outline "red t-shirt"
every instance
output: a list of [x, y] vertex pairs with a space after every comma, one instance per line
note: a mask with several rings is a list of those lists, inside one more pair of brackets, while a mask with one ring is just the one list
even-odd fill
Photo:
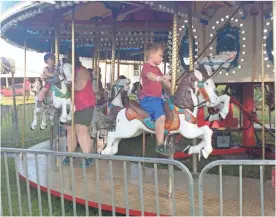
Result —
[[146, 77], [147, 73], [151, 72], [157, 76], [163, 76], [163, 75], [160, 69], [156, 66], [151, 65], [151, 64], [147, 62], [143, 64], [143, 66], [141, 74], [142, 82], [143, 87], [140, 93], [140, 99], [141, 99], [147, 96], [158, 97], [160, 98], [162, 94], [162, 86], [159, 82], [150, 80]]
[[[90, 107], [94, 107], [96, 103], [96, 98], [95, 94], [93, 90], [92, 81], [89, 79], [86, 84], [86, 85], [83, 90], [77, 91], [75, 89], [75, 107], [77, 111], [82, 110], [83, 110]], [[76, 70], [76, 74], [78, 73], [81, 68], [80, 66], [80, 68]]]

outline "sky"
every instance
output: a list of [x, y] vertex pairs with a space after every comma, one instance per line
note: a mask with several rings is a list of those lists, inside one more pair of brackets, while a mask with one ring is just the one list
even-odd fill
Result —
[[[1, 38], [0, 39], [0, 56], [6, 57], [14, 59], [16, 66], [16, 70], [15, 77], [23, 77], [24, 75], [24, 49], [18, 48], [9, 44], [6, 42]], [[43, 58], [44, 54], [31, 51], [27, 51], [26, 55], [26, 59], [27, 77], [39, 77], [45, 65]]]

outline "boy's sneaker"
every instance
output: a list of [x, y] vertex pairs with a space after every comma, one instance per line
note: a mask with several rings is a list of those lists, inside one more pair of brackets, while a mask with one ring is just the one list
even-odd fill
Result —
[[85, 168], [83, 167], [87, 168], [91, 166], [93, 163], [94, 165], [94, 159], [90, 158], [85, 158], [85, 165], [82, 164], [81, 163], [80, 168]]
[[168, 156], [174, 154], [174, 153], [173, 149], [168, 149], [163, 145], [158, 145], [160, 146], [156, 146], [155, 151], [160, 154]]
[[[70, 157], [66, 156], [63, 161], [63, 165], [69, 165], [70, 163]], [[76, 157], [73, 157], [73, 161], [75, 158]]]

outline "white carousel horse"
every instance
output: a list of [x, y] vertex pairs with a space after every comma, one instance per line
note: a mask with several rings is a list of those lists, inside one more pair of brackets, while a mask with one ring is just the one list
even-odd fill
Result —
[[[129, 86], [131, 82], [130, 79], [129, 79], [124, 76], [120, 76], [118, 80], [116, 80], [112, 88], [111, 98], [107, 101], [109, 101], [109, 106], [111, 110], [110, 112], [113, 116], [111, 118], [115, 121], [117, 113], [122, 109], [125, 107], [122, 99], [122, 95], [129, 90]], [[97, 131], [100, 129], [106, 128], [103, 124], [110, 115], [108, 113], [106, 117], [104, 110], [107, 112], [107, 103], [105, 103], [101, 105], [96, 105], [96, 106], [93, 113], [92, 126], [91, 138], [96, 138], [97, 135]], [[93, 80], [93, 89], [95, 84]]]
[[[230, 67], [232, 59], [233, 60], [234, 60], [237, 53], [235, 52], [222, 52], [217, 56], [207, 57], [203, 58], [201, 62], [200, 61], [200, 66], [204, 66], [205, 70], [206, 69], [204, 77], [215, 77], [217, 74], [216, 70], [221, 66], [226, 69]], [[218, 96], [216, 101], [207, 105], [205, 105], [209, 108], [215, 108], [219, 110], [219, 112], [215, 114], [211, 114], [204, 120], [213, 121], [218, 120], [225, 119], [227, 115], [229, 112], [230, 96], [229, 96], [225, 94]], [[226, 61], [222, 66], [222, 61], [228, 59], [226, 58], [230, 56], [231, 57], [230, 61]], [[215, 87], [215, 85], [212, 79], [211, 81], [214, 85]], [[204, 70], [201, 70], [202, 73], [204, 73]]]
[[[43, 103], [40, 107], [37, 106], [38, 96], [36, 96], [36, 100], [35, 105], [33, 120], [31, 127], [32, 130], [36, 129], [38, 122], [38, 114], [43, 112], [42, 121], [40, 125], [40, 129], [44, 130], [47, 126], [47, 116], [49, 116], [52, 126], [54, 123], [54, 117], [55, 109], [60, 109], [62, 110], [61, 114], [60, 121], [64, 123], [70, 121], [71, 121], [73, 109], [71, 101], [71, 94], [67, 86], [67, 82], [71, 82], [72, 77], [71, 75], [72, 69], [72, 65], [69, 63], [62, 63], [56, 68], [59, 69], [54, 72], [58, 76], [61, 87], [61, 88], [57, 87], [56, 84], [52, 84], [47, 97], [47, 105]], [[68, 108], [69, 109], [70, 109], [69, 113], [67, 113]]]
[[[164, 104], [164, 108], [166, 116], [165, 133], [169, 135], [180, 133], [183, 136], [189, 139], [201, 138], [202, 140], [199, 144], [194, 147], [187, 146], [187, 150], [189, 147], [189, 153], [199, 153], [199, 159], [202, 154], [204, 158], [208, 158], [212, 151], [211, 136], [212, 138], [212, 130], [207, 126], [198, 127], [196, 118], [199, 106], [203, 106], [216, 105], [217, 103], [218, 97], [216, 93], [216, 88], [212, 80], [212, 76], [208, 75], [203, 65], [199, 66], [206, 72], [204, 73], [194, 69], [194, 73], [187, 73], [182, 77], [173, 100], [169, 100]], [[118, 113], [116, 121], [116, 127], [114, 132], [108, 132], [107, 145], [101, 154], [112, 155], [116, 154], [118, 151], [118, 146], [121, 139], [129, 138], [139, 136], [144, 131], [154, 134], [155, 132], [155, 122], [151, 120], [151, 119], [147, 112], [135, 101], [130, 101], [129, 106]], [[233, 55], [224, 54], [209, 58], [214, 63], [221, 63], [219, 64], [213, 64], [212, 69], [216, 70], [222, 64], [226, 65], [233, 60]], [[226, 109], [222, 109], [221, 113], [226, 112]], [[224, 117], [228, 114], [223, 114], [222, 117]]]

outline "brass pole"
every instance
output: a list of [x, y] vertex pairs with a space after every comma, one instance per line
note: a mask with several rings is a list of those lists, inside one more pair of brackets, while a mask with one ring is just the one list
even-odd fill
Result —
[[[72, 102], [73, 109], [74, 109], [75, 96], [74, 92], [75, 88], [75, 10], [73, 7], [72, 14], [72, 30], [71, 35], [72, 33], [72, 88], [71, 92]], [[71, 126], [72, 130], [71, 145], [70, 149], [72, 150], [72, 143], [73, 145], [75, 141], [74, 130], [74, 121], [75, 123], [74, 116], [74, 112], [73, 110], [72, 114]]]
[[[146, 62], [147, 58], [146, 56], [146, 52], [148, 40], [148, 9], [146, 12], [145, 24], [145, 28], [144, 45], [144, 62]], [[146, 147], [146, 136], [144, 131], [143, 130], [142, 139], [142, 145], [143, 157], [145, 157]], [[137, 96], [139, 99], [140, 91], [141, 91], [140, 88], [141, 81], [142, 77], [141, 79], [142, 62], [142, 49], [141, 51], [140, 68], [139, 87], [138, 85], [138, 96]], [[143, 166], [144, 168], [144, 163]]]
[[[276, 1], [274, 0], [273, 1], [273, 49], [274, 53], [273, 57], [274, 63], [274, 102], [276, 102], [276, 83], [275, 85], [276, 77], [276, 53], [275, 55], [276, 49]], [[275, 120], [276, 122], [276, 119]]]
[[[176, 88], [176, 79], [177, 69], [178, 51], [178, 22], [177, 7], [177, 3], [175, 3], [175, 10], [176, 10], [173, 16], [173, 22], [172, 41], [172, 64], [171, 83], [171, 95], [173, 96], [175, 92]], [[172, 196], [172, 185], [173, 185], [172, 181], [172, 177], [173, 176], [169, 175], [169, 180], [168, 186], [169, 184], [168, 190], [169, 192], [168, 197], [171, 198]], [[171, 165], [169, 165], [169, 174], [173, 173], [173, 166]], [[173, 154], [169, 156], [169, 159], [173, 159]]]
[[178, 51], [177, 47], [178, 40], [177, 35], [178, 37], [177, 26], [177, 21], [178, 17], [176, 12], [173, 17], [173, 23], [172, 40], [172, 66], [171, 83], [171, 94], [174, 95], [176, 88], [175, 89], [176, 84], [176, 80], [177, 66], [177, 59]]
[[114, 16], [113, 28], [112, 35], [112, 43], [111, 58], [111, 84], [113, 84], [115, 80], [115, 59], [116, 43], [116, 16]]
[[265, 77], [264, 66], [264, 45], [265, 41], [263, 37], [264, 22], [263, 3], [261, 3], [261, 28], [262, 32], [261, 55], [261, 83], [262, 101], [262, 137], [262, 159], [265, 159], [265, 125], [264, 121], [265, 117], [264, 118], [265, 112], [265, 86], [264, 81]]
[[[192, 22], [192, 7], [189, 8], [188, 19], [188, 28], [189, 46], [189, 71], [193, 73], [194, 69], [194, 48], [193, 39]], [[193, 170], [193, 174], [196, 175], [197, 173], [197, 155], [193, 153], [192, 158]], [[196, 145], [196, 139], [193, 139], [193, 145]]]
[[[24, 123], [25, 123], [25, 103], [26, 93], [25, 89], [26, 91], [26, 85], [25, 87], [26, 83], [26, 40], [24, 43], [24, 86], [23, 101], [23, 110], [22, 123]], [[24, 148], [25, 134], [25, 129], [24, 124], [22, 126], [22, 149]]]
[[[55, 29], [55, 65], [58, 66], [59, 60], [59, 24], [56, 24]], [[56, 145], [55, 145], [57, 153], [60, 149], [59, 148], [59, 127], [60, 125], [58, 120], [58, 127], [57, 125], [58, 129], [54, 132], [56, 132]], [[51, 134], [52, 138], [51, 141], [52, 145], [54, 141], [53, 138], [54, 137], [54, 133], [53, 133], [56, 128], [55, 126], [51, 126]], [[58, 169], [59, 161], [57, 157], [56, 158], [56, 169]]]

